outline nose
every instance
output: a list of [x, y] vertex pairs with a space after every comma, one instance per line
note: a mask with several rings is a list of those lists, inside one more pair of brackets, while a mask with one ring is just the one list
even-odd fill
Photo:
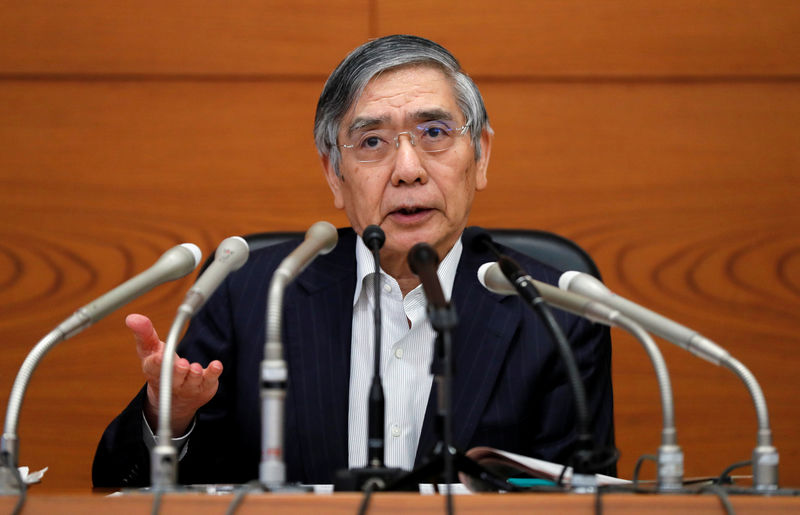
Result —
[[[417, 182], [423, 184], [427, 182], [428, 176], [419, 154], [418, 148], [416, 147], [413, 134], [406, 132], [397, 134], [395, 142], [397, 148], [392, 171], [392, 183], [395, 187], [401, 184], [411, 184]], [[403, 138], [404, 135], [408, 137]]]

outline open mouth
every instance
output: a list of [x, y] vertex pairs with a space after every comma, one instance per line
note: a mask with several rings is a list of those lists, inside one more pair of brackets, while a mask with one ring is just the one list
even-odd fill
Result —
[[399, 219], [402, 219], [407, 221], [411, 221], [419, 219], [425, 217], [427, 213], [431, 212], [433, 210], [431, 208], [415, 206], [410, 207], [405, 207], [399, 208], [393, 211], [391, 215]]
[[426, 208], [414, 207], [405, 207], [407, 208], [402, 208], [395, 211], [396, 212], [405, 215], [412, 215], [417, 213], [418, 212], [423, 211], [427, 211], [427, 209]]

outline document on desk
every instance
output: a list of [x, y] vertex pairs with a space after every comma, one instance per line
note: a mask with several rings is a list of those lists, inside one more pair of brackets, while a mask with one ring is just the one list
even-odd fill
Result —
[[[475, 447], [466, 452], [466, 456], [503, 478], [526, 476], [556, 482], [563, 472], [564, 465], [546, 461], [488, 447]], [[595, 476], [598, 486], [631, 484], [631, 481], [597, 473]], [[568, 466], [563, 478], [564, 483], [570, 484], [572, 477], [572, 468]], [[472, 482], [461, 474], [460, 479], [469, 487]]]

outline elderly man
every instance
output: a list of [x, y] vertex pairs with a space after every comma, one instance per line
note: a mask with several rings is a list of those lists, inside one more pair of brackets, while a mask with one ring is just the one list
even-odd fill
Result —
[[[446, 48], [414, 36], [390, 36], [368, 42], [352, 52], [331, 74], [319, 99], [314, 130], [323, 168], [337, 208], [344, 209], [353, 229], [341, 229], [336, 249], [315, 261], [287, 290], [284, 302], [284, 344], [290, 379], [286, 402], [285, 462], [289, 481], [330, 484], [335, 470], [366, 465], [367, 394], [371, 378], [373, 281], [381, 281], [383, 316], [382, 375], [386, 399], [386, 465], [410, 469], [434, 447], [431, 364], [434, 333], [426, 316], [424, 293], [405, 256], [418, 241], [431, 244], [441, 258], [438, 274], [462, 319], [453, 336], [455, 377], [453, 387], [454, 444], [462, 449], [482, 444], [562, 463], [570, 459], [576, 438], [572, 395], [556, 348], [538, 319], [515, 297], [505, 297], [486, 292], [475, 278], [478, 267], [494, 257], [463, 246], [461, 241], [475, 192], [486, 188], [492, 134], [480, 92]], [[271, 274], [297, 241], [254, 252], [245, 267], [231, 275], [194, 320], [178, 350], [174, 374], [172, 430], [180, 450], [179, 482], [188, 483], [244, 482], [258, 477], [260, 434], [258, 377], [265, 332], [265, 306]], [[149, 484], [149, 453], [157, 420], [158, 378], [163, 346], [146, 316], [130, 315], [126, 323], [134, 333], [147, 384], [104, 434], [95, 457], [92, 477], [96, 486], [133, 486]], [[572, 344], [585, 381], [597, 443], [614, 443], [608, 331], [561, 312], [556, 315]], [[379, 275], [360, 236], [367, 225], [378, 224], [386, 233]], [[559, 272], [518, 254], [513, 254], [536, 279], [554, 283]]]

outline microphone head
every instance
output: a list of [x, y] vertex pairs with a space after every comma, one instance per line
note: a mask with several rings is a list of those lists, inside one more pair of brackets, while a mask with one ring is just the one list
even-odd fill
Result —
[[236, 235], [223, 240], [218, 247], [215, 254], [215, 260], [228, 265], [230, 271], [238, 270], [247, 260], [249, 255], [249, 247], [245, 239]]
[[162, 274], [162, 282], [177, 279], [183, 277], [188, 274], [196, 268], [202, 257], [202, 253], [198, 247], [191, 243], [185, 243], [175, 246], [166, 251], [156, 262], [150, 269], [157, 270]]
[[497, 262], [487, 262], [480, 266], [477, 273], [478, 279], [481, 285], [489, 291], [496, 294], [503, 295], [517, 295], [518, 292], [503, 274]]
[[479, 268], [477, 272], [477, 276], [480, 283], [485, 287], [489, 289], [486, 282], [486, 276], [488, 271], [492, 266], [497, 264], [494, 262], [489, 262], [482, 264]]
[[589, 274], [576, 271], [566, 271], [560, 277], [558, 283], [560, 289], [580, 294], [593, 299], [602, 299], [610, 297], [614, 295], [612, 291], [605, 286], [600, 280]]
[[193, 269], [199, 264], [202, 258], [202, 253], [198, 246], [192, 243], [184, 243], [179, 246], [186, 249], [190, 252], [192, 256], [194, 261], [194, 266], [191, 268]]
[[581, 274], [577, 271], [566, 271], [559, 277], [558, 284], [559, 288], [566, 291], [570, 291], [570, 285], [575, 278]]
[[335, 227], [327, 221], [319, 221], [310, 226], [305, 235], [305, 240], [314, 239], [319, 241], [325, 245], [320, 249], [319, 254], [326, 254], [335, 248], [338, 241], [338, 233]]
[[380, 250], [385, 242], [385, 233], [378, 225], [372, 224], [365, 228], [362, 235], [362, 239], [367, 247], [368, 248], [373, 251]]
[[421, 242], [414, 245], [409, 252], [407, 258], [411, 271], [417, 275], [418, 275], [424, 265], [431, 264], [434, 266], [438, 265], [439, 258], [436, 252], [428, 243]]

